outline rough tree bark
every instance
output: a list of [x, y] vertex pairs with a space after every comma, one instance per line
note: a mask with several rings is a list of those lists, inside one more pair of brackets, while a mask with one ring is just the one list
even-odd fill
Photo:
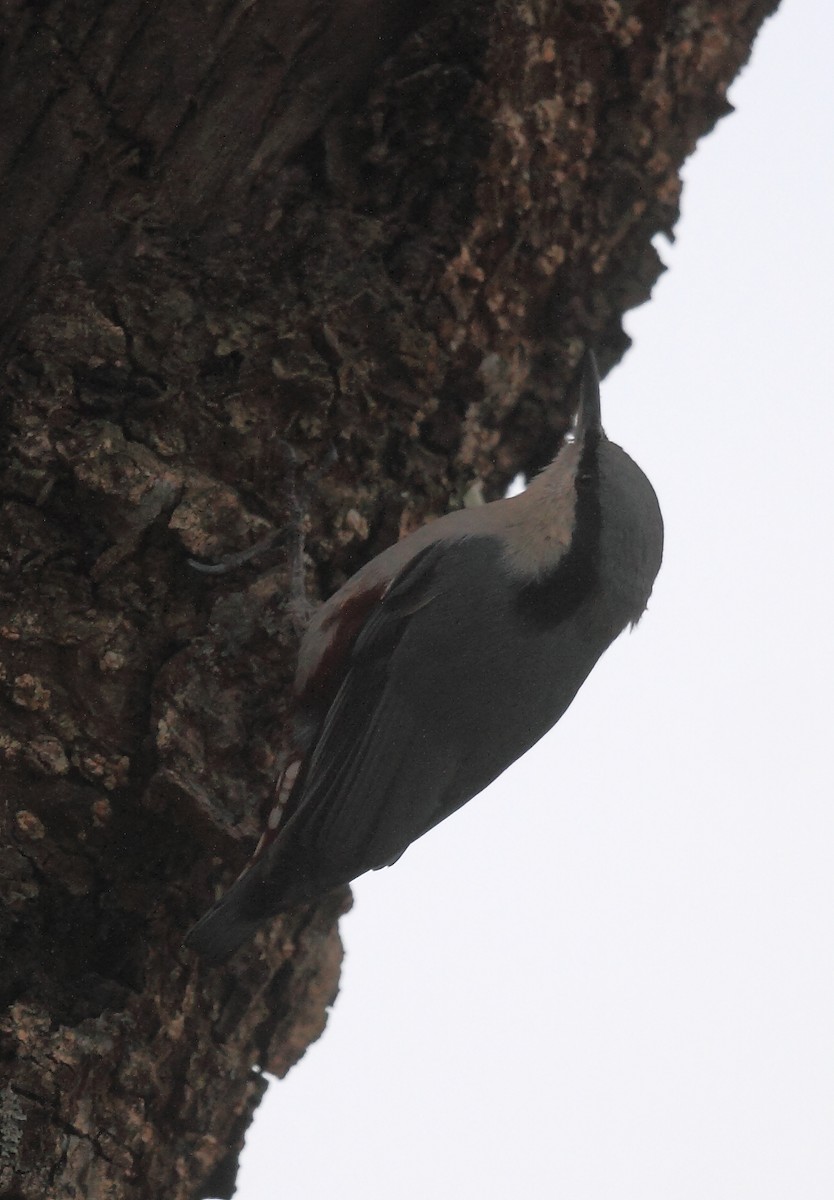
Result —
[[675, 227], [682, 161], [728, 107], [725, 93], [775, 0], [423, 0], [230, 0], [185, 6], [177, 0], [7, 0], [3, 6], [0, 267], [3, 444], [0, 639], [3, 1078], [0, 1082], [0, 1196], [173, 1199], [231, 1195], [242, 1136], [264, 1087], [262, 1069], [284, 1075], [322, 1030], [337, 988], [344, 893], [278, 921], [225, 969], [207, 969], [180, 948], [185, 929], [245, 862], [275, 773], [296, 643], [285, 544], [221, 576], [196, 573], [187, 563], [241, 552], [304, 512], [309, 595], [322, 596], [395, 537], [454, 504], [479, 480], [488, 498], [550, 457], [566, 425], [566, 391], [585, 343], [595, 346], [605, 369], [625, 350], [621, 313], [646, 299], [661, 267], [650, 238]]

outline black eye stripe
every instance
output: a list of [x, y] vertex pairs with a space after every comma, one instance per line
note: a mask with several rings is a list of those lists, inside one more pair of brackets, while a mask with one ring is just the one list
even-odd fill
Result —
[[598, 456], [599, 434], [595, 431], [588, 431], [576, 475], [576, 502], [574, 527], [570, 548], [557, 564], [523, 586], [515, 603], [521, 617], [539, 627], [557, 625], [571, 614], [592, 590], [597, 582], [601, 517], [598, 490]]

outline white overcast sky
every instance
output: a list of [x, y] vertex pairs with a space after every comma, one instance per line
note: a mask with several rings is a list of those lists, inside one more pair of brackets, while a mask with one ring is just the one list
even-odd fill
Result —
[[677, 243], [658, 247], [668, 267], [650, 303], [626, 318], [635, 346], [602, 386], [605, 427], [644, 466], [659, 495], [667, 526], [665, 563], [643, 623], [608, 652], [556, 729], [488, 791], [409, 850], [398, 866], [358, 881], [355, 910], [341, 925], [348, 955], [328, 1030], [285, 1081], [271, 1085], [243, 1152], [238, 1200], [539, 1200], [830, 1200], [834, 1195], [834, 649], [832, 587], [834, 532], [834, 1], [784, 0], [731, 93], [737, 111], [704, 140], [688, 166]]

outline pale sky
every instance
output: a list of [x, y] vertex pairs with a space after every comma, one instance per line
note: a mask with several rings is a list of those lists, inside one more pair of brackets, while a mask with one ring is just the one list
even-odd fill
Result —
[[409, 850], [398, 865], [357, 882], [355, 911], [341, 923], [348, 956], [327, 1031], [285, 1081], [271, 1085], [243, 1154], [238, 1200], [539, 1200], [830, 1200], [834, 1193], [834, 775], [832, 760], [834, 500], [834, 134], [834, 4], [829, 0], [784, 0], [730, 95], [738, 111], [706, 139], [688, 165], [677, 242], [658, 246], [668, 268], [649, 303], [626, 318], [635, 346], [603, 385], [603, 422], [653, 479], [666, 519], [666, 557], [646, 617], [609, 651], [553, 732], [487, 791]]

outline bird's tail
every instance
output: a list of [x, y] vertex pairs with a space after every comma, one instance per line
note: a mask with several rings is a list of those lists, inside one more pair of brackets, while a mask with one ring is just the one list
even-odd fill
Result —
[[252, 916], [252, 881], [246, 871], [221, 899], [212, 906], [189, 931], [185, 939], [185, 946], [199, 954], [210, 962], [221, 963], [253, 936], [264, 920], [264, 915]]

